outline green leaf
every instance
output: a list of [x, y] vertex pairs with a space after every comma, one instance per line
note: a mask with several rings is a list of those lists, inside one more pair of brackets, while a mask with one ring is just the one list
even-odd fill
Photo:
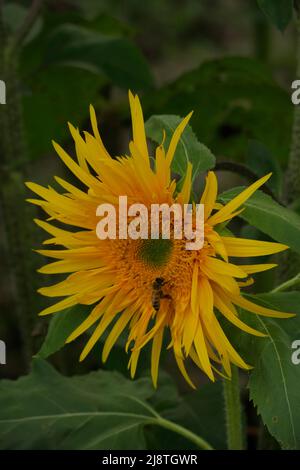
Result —
[[156, 91], [152, 91], [143, 97], [143, 104], [145, 115], [176, 114], [179, 109], [182, 116], [187, 115], [190, 111], [194, 111], [190, 123], [199, 141], [208, 146], [215, 155], [223, 159], [235, 159], [239, 162], [243, 161], [249, 138], [262, 142], [270, 151], [278, 161], [283, 162], [287, 161], [289, 150], [293, 108], [289, 94], [275, 82], [269, 68], [254, 59], [235, 57], [227, 57], [222, 59], [206, 61], [197, 68], [182, 75], [175, 81]]
[[[199, 142], [192, 129], [188, 124], [183, 133], [177, 146], [172, 164], [172, 169], [177, 173], [184, 177], [189, 160], [193, 165], [193, 179], [200, 171], [205, 171], [211, 168], [215, 165], [215, 158], [210, 150], [203, 144]], [[167, 151], [172, 135], [183, 118], [173, 115], [154, 115], [147, 121], [145, 126], [147, 136], [158, 144], [161, 144], [163, 137], [163, 130], [167, 134], [163, 145]]]
[[274, 319], [256, 315], [244, 311], [240, 313], [242, 320], [268, 335], [268, 338], [258, 338], [239, 331], [234, 332], [231, 328], [228, 337], [247, 362], [255, 368], [250, 373], [249, 386], [250, 396], [263, 420], [270, 432], [284, 448], [296, 449], [300, 448], [300, 412], [299, 399], [300, 365], [293, 365], [291, 357], [293, 350], [291, 346], [293, 341], [300, 338], [300, 292], [289, 292], [287, 293], [265, 294], [257, 296], [251, 296], [251, 300], [271, 308], [297, 313], [296, 317], [289, 319]]
[[153, 85], [153, 79], [148, 64], [137, 47], [127, 38], [102, 34], [74, 24], [65, 24], [59, 26], [49, 35], [45, 55], [45, 61], [58, 64], [66, 65], [106, 75], [114, 84], [126, 89], [131, 88], [135, 90], [148, 88]]
[[284, 31], [291, 20], [293, 16], [293, 0], [257, 0], [259, 6], [264, 13], [268, 18], [279, 30]]
[[[268, 235], [275, 240], [289, 246], [293, 250], [300, 253], [300, 216], [294, 212], [282, 206], [276, 202], [268, 195], [260, 191], [257, 191], [243, 204], [244, 210], [239, 216], [246, 221]], [[242, 187], [238, 187], [221, 194], [219, 198], [221, 202], [226, 203], [239, 194], [244, 188]]]
[[145, 426], [154, 425], [173, 431], [202, 445], [201, 438], [161, 416], [149, 402], [155, 391], [149, 379], [142, 378], [135, 381], [128, 380], [116, 372], [99, 371], [83, 376], [65, 377], [60, 375], [46, 362], [36, 357], [30, 374], [15, 381], [3, 380], [0, 385], [0, 449], [49, 449], [54, 450], [67, 449], [71, 450], [130, 449], [146, 449]]
[[153, 410], [147, 405], [146, 400], [153, 392], [148, 380], [142, 379], [136, 382], [132, 382], [115, 373], [101, 371], [84, 376], [68, 378], [61, 376], [47, 363], [39, 359], [34, 361], [33, 368], [31, 374], [16, 381], [2, 381], [0, 387], [0, 421], [1, 435], [0, 448], [5, 449], [114, 449], [146, 448], [142, 430], [143, 426], [153, 419]]
[[[202, 436], [216, 449], [227, 449], [226, 438], [226, 429], [223, 390], [222, 380], [217, 381], [219, 382], [201, 385], [197, 391], [189, 392], [183, 396], [180, 403], [175, 407], [171, 407], [165, 411], [162, 415], [173, 421], [189, 428], [195, 433]], [[174, 445], [170, 447], [174, 449]], [[162, 443], [164, 442], [162, 436]]]
[[73, 307], [54, 314], [50, 321], [47, 335], [37, 355], [38, 357], [46, 358], [62, 348], [65, 344], [65, 342], [68, 337], [86, 318], [92, 308], [82, 305], [77, 305]]

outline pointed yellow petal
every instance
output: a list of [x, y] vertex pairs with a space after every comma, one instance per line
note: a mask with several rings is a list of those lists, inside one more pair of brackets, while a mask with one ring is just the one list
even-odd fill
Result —
[[204, 336], [201, 324], [199, 320], [194, 341], [194, 347], [204, 372], [206, 373], [209, 378], [213, 381], [214, 381], [214, 374], [213, 374], [209, 358], [206, 347], [205, 342]]
[[205, 265], [213, 272], [221, 274], [238, 278], [243, 278], [247, 277], [247, 275], [244, 271], [242, 266], [238, 266], [230, 263], [227, 263], [223, 261], [216, 258], [211, 257], [207, 257], [204, 261]]
[[138, 149], [143, 160], [149, 163], [148, 150], [146, 139], [144, 121], [143, 114], [140, 102], [138, 96], [134, 96], [129, 90], [129, 98], [131, 113], [132, 121], [132, 125], [133, 139], [134, 143]]
[[130, 375], [132, 379], [134, 378], [136, 371], [139, 357], [141, 350], [142, 349], [136, 349], [132, 351], [128, 365], [128, 368], [130, 368]]
[[245, 363], [245, 362], [232, 346], [216, 318], [215, 316], [213, 319], [213, 325], [217, 333], [219, 340], [223, 345], [227, 351], [229, 356], [230, 357], [232, 362], [238, 366], [245, 369], [252, 369], [250, 368], [252, 367]]
[[162, 328], [154, 337], [153, 339], [151, 357], [151, 374], [154, 387], [157, 388], [158, 372], [159, 366], [159, 362], [162, 345], [163, 339], [163, 334], [164, 330]]
[[48, 274], [53, 274], [70, 273], [83, 270], [88, 269], [98, 268], [103, 266], [103, 261], [99, 259], [85, 258], [74, 260], [70, 259], [58, 261], [48, 264], [37, 270], [39, 273]]
[[201, 269], [202, 271], [208, 278], [221, 286], [229, 292], [233, 293], [237, 295], [239, 294], [240, 290], [237, 283], [235, 279], [230, 276], [223, 275], [216, 272], [212, 270], [207, 266], [203, 263], [202, 265], [201, 263]]
[[184, 363], [182, 359], [174, 353], [174, 356], [178, 367], [181, 373], [185, 379], [188, 384], [194, 389], [196, 389], [196, 388], [189, 376], [184, 365]]
[[229, 202], [221, 209], [209, 219], [209, 224], [214, 225], [220, 223], [230, 214], [240, 207], [246, 200], [250, 198], [253, 193], [261, 186], [271, 177], [271, 172], [269, 174], [261, 178], [257, 181], [244, 190], [237, 196]]
[[199, 298], [199, 304], [201, 312], [203, 317], [210, 319], [213, 314], [213, 291], [211, 285], [209, 281], [205, 276], [201, 276], [199, 279], [199, 290], [198, 294]]
[[233, 303], [241, 307], [250, 312], [260, 315], [268, 317], [281, 318], [290, 318], [295, 316], [295, 314], [283, 312], [267, 308], [264, 307], [254, 303], [241, 296], [232, 296], [232, 299]]
[[88, 172], [87, 172], [80, 167], [64, 150], [61, 146], [54, 141], [52, 141], [54, 148], [59, 156], [72, 173], [87, 186], [89, 187], [93, 187], [97, 186], [99, 182]]
[[[171, 166], [172, 161], [179, 141], [183, 132], [191, 117], [193, 113], [194, 112], [190, 112], [180, 123], [174, 132], [170, 142], [168, 150], [166, 155], [166, 159], [168, 166]], [[184, 142], [181, 143], [184, 147], [187, 162], [189, 161], [187, 151], [185, 147]]]
[[101, 137], [99, 133], [96, 115], [94, 107], [91, 104], [90, 106], [90, 118], [93, 131], [95, 137], [101, 147], [102, 153], [106, 158], [110, 159], [110, 156], [105, 147], [102, 141]]
[[81, 136], [79, 130], [74, 127], [71, 123], [68, 123], [69, 129], [75, 143], [76, 152], [78, 160], [78, 162], [80, 166], [84, 171], [89, 172], [89, 169], [87, 165], [85, 156], [86, 152], [86, 144], [85, 142]]
[[288, 249], [288, 246], [279, 243], [262, 241], [256, 240], [239, 238], [231, 237], [222, 237], [222, 240], [229, 256], [234, 257], [244, 257], [263, 256], [272, 254], [280, 252]]
[[248, 274], [252, 274], [266, 271], [274, 268], [278, 266], [277, 264], [269, 264], [265, 263], [267, 264], [262, 264], [244, 265], [240, 265], [240, 268], [245, 272]]
[[61, 236], [69, 235], [70, 232], [67, 231], [56, 227], [44, 221], [38, 219], [34, 219], [34, 222], [39, 226], [45, 230], [47, 232], [56, 237]]
[[42, 316], [50, 314], [61, 311], [65, 309], [73, 306], [77, 304], [78, 302], [77, 297], [75, 296], [71, 296], [43, 310], [38, 315]]
[[106, 307], [108, 303], [111, 299], [110, 297], [107, 297], [104, 299], [98, 304], [95, 307], [84, 321], [72, 332], [66, 340], [66, 343], [69, 343], [76, 339], [79, 336], [89, 329], [97, 320], [99, 320], [104, 313]]
[[200, 204], [204, 204], [204, 213], [205, 215], [204, 220], [206, 221], [207, 219], [210, 215], [212, 211], [216, 206], [216, 201], [218, 188], [218, 184], [216, 176], [214, 172], [210, 171], [209, 171], [207, 176], [206, 179], [206, 183], [204, 191], [200, 200]]
[[[265, 334], [249, 326], [240, 320], [237, 316], [226, 304], [223, 300], [220, 294], [220, 297], [214, 290], [214, 303], [216, 308], [233, 324], [242, 330], [248, 333], [253, 335], [262, 337], [266, 336]], [[232, 305], [233, 309], [235, 308]]]
[[184, 183], [181, 192], [178, 194], [177, 201], [180, 204], [187, 204], [189, 203], [192, 185], [192, 164], [188, 161], [187, 168]]
[[249, 280], [243, 281], [238, 281], [239, 288], [240, 287], [246, 287], [250, 286], [254, 284], [254, 279], [252, 278], [247, 279]]
[[109, 314], [106, 312], [103, 316], [100, 322], [91, 336], [84, 348], [80, 356], [79, 360], [80, 362], [84, 360], [96, 343], [110, 324], [115, 318], [118, 313], [114, 312]]
[[55, 180], [65, 189], [74, 196], [79, 199], [90, 201], [90, 197], [86, 192], [82, 191], [73, 185], [67, 182], [61, 178], [56, 176], [55, 175]]
[[106, 362], [107, 359], [112, 348], [125, 328], [128, 323], [132, 317], [134, 312], [133, 313], [131, 309], [128, 309], [122, 313], [120, 317], [112, 329], [105, 342], [102, 353], [102, 362]]

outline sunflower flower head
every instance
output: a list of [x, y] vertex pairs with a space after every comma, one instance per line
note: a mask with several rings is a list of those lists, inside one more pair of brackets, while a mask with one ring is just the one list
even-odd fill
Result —
[[182, 120], [172, 137], [167, 150], [162, 144], [157, 147], [153, 159], [149, 156], [141, 107], [138, 97], [129, 93], [133, 136], [128, 155], [112, 158], [105, 147], [99, 133], [94, 108], [90, 107], [92, 134], [87, 132], [83, 135], [70, 124], [69, 128], [75, 143], [77, 161], [73, 159], [54, 141], [54, 148], [59, 156], [85, 188], [81, 189], [60, 178], [54, 178], [64, 191], [58, 192], [50, 186], [46, 188], [34, 183], [26, 184], [41, 199], [28, 199], [39, 206], [48, 214], [50, 221], [35, 220], [51, 237], [43, 243], [50, 245], [60, 245], [59, 249], [40, 250], [40, 254], [56, 260], [39, 269], [44, 274], [66, 274], [66, 279], [52, 286], [41, 288], [38, 292], [49, 297], [63, 297], [60, 301], [42, 311], [41, 315], [53, 314], [78, 304], [91, 305], [90, 313], [66, 340], [71, 342], [92, 327], [93, 331], [81, 353], [80, 360], [84, 359], [108, 328], [109, 332], [103, 347], [102, 358], [104, 362], [123, 331], [127, 333], [126, 351], [130, 354], [128, 367], [134, 378], [141, 350], [147, 343], [152, 342], [151, 371], [154, 386], [157, 382], [160, 354], [166, 337], [166, 347], [172, 348], [179, 369], [189, 384], [194, 387], [186, 369], [186, 361], [188, 357], [213, 381], [217, 372], [231, 377], [231, 363], [245, 369], [250, 368], [231, 345], [222, 328], [216, 315], [220, 314], [235, 326], [248, 333], [259, 336], [265, 336], [240, 320], [237, 307], [259, 315], [284, 318], [292, 315], [257, 305], [241, 295], [241, 288], [252, 283], [251, 275], [274, 267], [274, 264], [235, 264], [231, 259], [269, 255], [284, 250], [288, 247], [278, 243], [251, 240], [224, 235], [217, 228], [240, 213], [242, 204], [269, 179], [270, 174], [258, 180], [225, 205], [217, 204], [218, 184], [214, 172], [208, 172], [204, 191], [199, 202], [204, 204], [204, 246], [198, 250], [186, 250], [184, 236], [180, 239], [98, 239], [95, 229], [100, 218], [95, 214], [99, 204], [109, 203], [118, 206], [119, 196], [126, 195], [130, 204], [140, 203], [148, 207], [152, 204], [188, 204], [191, 198], [192, 184], [192, 165], [188, 163], [183, 184], [179, 191], [171, 173], [172, 160], [178, 143], [191, 115]]

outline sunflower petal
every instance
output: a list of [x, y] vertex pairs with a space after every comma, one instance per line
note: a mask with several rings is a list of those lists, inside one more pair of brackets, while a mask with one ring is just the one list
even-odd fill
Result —
[[261, 186], [271, 177], [271, 172], [265, 176], [261, 178], [257, 181], [244, 190], [237, 196], [234, 198], [215, 214], [209, 218], [209, 222], [211, 225], [215, 225], [224, 221], [228, 216], [242, 205], [246, 200], [250, 198], [253, 193]]

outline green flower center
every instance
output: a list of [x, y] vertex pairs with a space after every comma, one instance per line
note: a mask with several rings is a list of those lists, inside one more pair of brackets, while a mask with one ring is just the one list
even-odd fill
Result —
[[151, 239], [147, 240], [143, 240], [140, 247], [139, 252], [139, 258], [149, 265], [153, 267], [160, 267], [166, 264], [170, 256], [172, 250], [173, 244], [171, 240], [167, 239]]

